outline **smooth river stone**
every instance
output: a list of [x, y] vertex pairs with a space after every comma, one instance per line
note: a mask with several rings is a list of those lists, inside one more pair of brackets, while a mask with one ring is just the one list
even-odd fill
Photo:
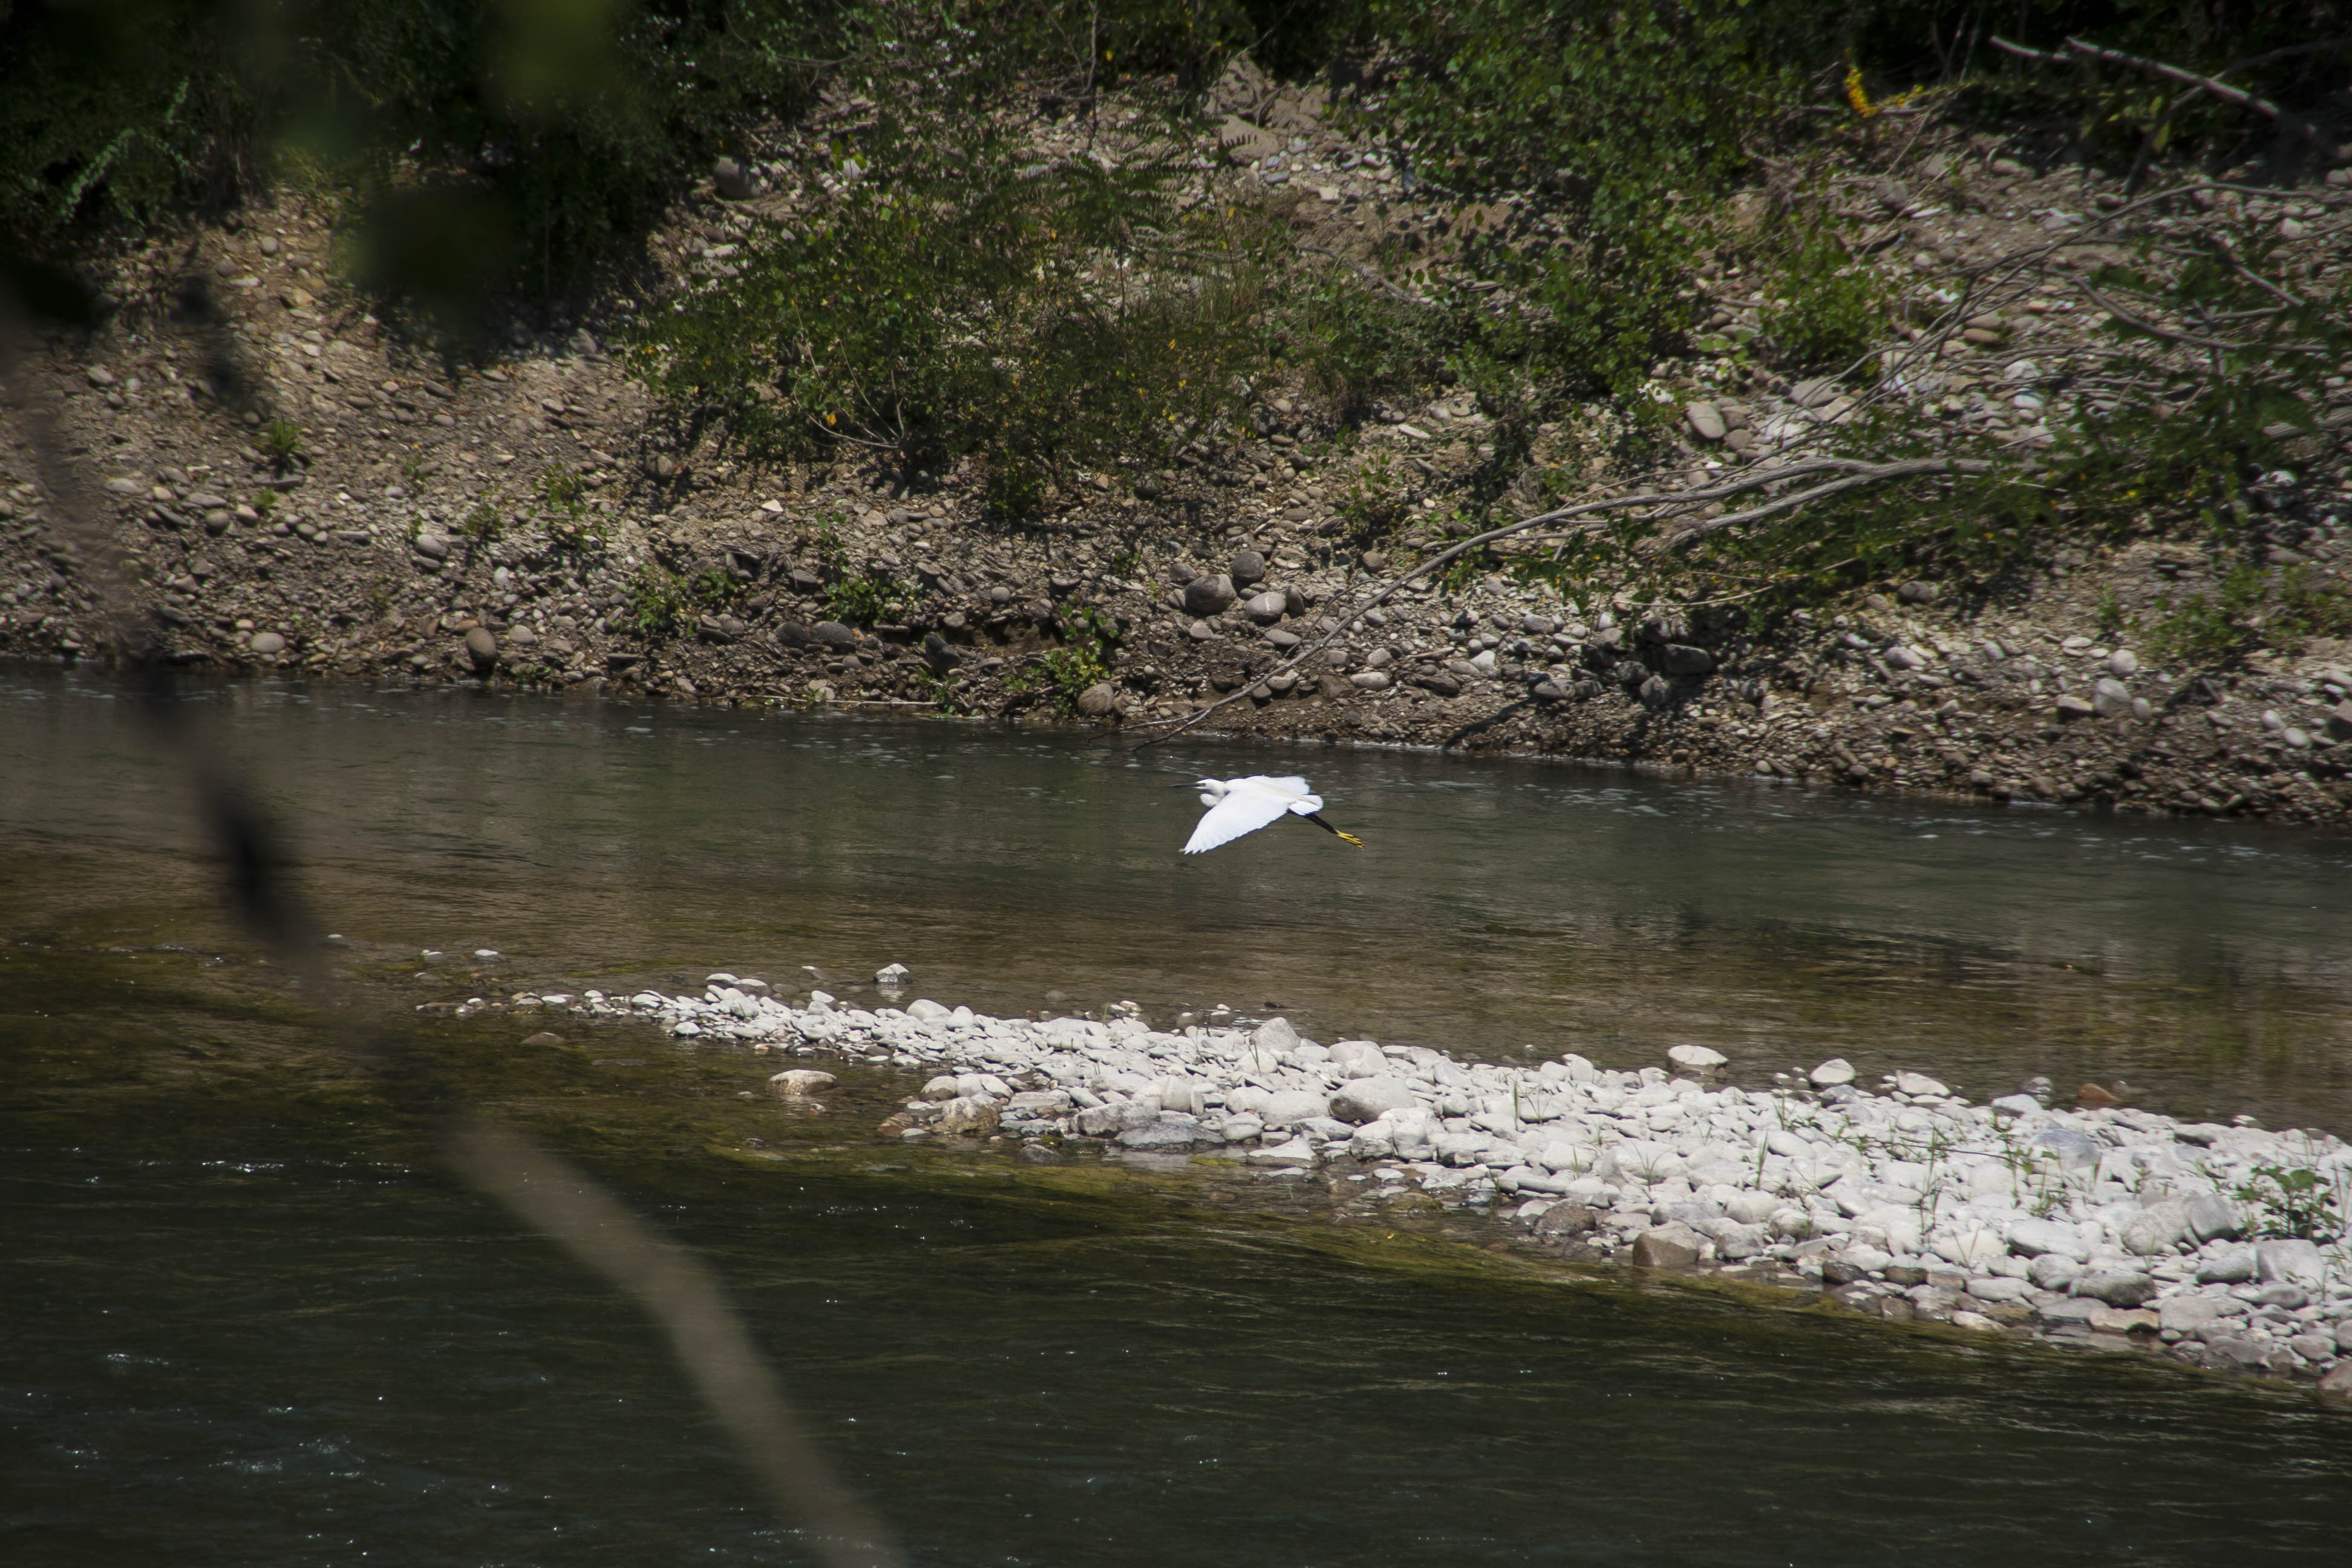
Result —
[[1695, 1230], [1678, 1221], [1643, 1230], [1634, 1240], [1632, 1249], [1632, 1262], [1635, 1267], [1663, 1268], [1684, 1268], [1696, 1265], [1703, 1241]]
[[1344, 1083], [1329, 1099], [1327, 1113], [1341, 1121], [1359, 1123], [1373, 1122], [1389, 1110], [1404, 1109], [1418, 1103], [1412, 1088], [1402, 1080], [1386, 1076], [1356, 1079]]
[[1283, 1126], [1328, 1115], [1331, 1107], [1328, 1097], [1313, 1091], [1288, 1089], [1271, 1093], [1257, 1109], [1257, 1114], [1268, 1126]]

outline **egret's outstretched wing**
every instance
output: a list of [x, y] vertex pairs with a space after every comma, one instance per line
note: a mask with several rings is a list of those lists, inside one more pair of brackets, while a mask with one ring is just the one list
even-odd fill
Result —
[[[1263, 777], [1262, 782], [1303, 796], [1312, 795], [1307, 780], [1296, 775], [1280, 777]], [[1309, 809], [1320, 809], [1319, 803]]]
[[1213, 849], [1272, 823], [1292, 809], [1294, 802], [1288, 794], [1251, 788], [1244, 786], [1234, 790], [1204, 815], [1181, 851], [1189, 855]]

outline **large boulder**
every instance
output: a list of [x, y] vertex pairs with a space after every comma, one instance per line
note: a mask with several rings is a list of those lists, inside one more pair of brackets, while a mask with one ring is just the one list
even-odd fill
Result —
[[2315, 1289], [2322, 1282], [2326, 1266], [2315, 1244], [2308, 1240], [2282, 1239], [2261, 1241], [2255, 1247], [2257, 1279], [2264, 1282], [2289, 1281]]
[[2235, 1237], [2242, 1228], [2242, 1221], [2235, 1204], [2226, 1196], [2216, 1193], [2196, 1195], [2186, 1200], [2185, 1215], [2189, 1235], [2200, 1242]]
[[821, 1069], [787, 1069], [772, 1076], [770, 1081], [779, 1094], [787, 1098], [805, 1098], [836, 1082], [835, 1075]]
[[1665, 673], [1677, 676], [1695, 676], [1706, 674], [1714, 669], [1716, 663], [1713, 654], [1705, 648], [1690, 645], [1671, 643], [1664, 646], [1662, 656], [1662, 664]]
[[986, 1096], [962, 1096], [944, 1103], [940, 1117], [935, 1124], [939, 1131], [952, 1136], [980, 1137], [997, 1131], [1002, 1114], [995, 1100]]
[[2164, 1299], [2158, 1306], [2159, 1329], [2194, 1337], [2201, 1330], [2210, 1328], [2221, 1319], [2221, 1305], [2216, 1299], [2200, 1295], [2183, 1295]]
[[1293, 1026], [1284, 1017], [1278, 1016], [1266, 1020], [1252, 1032], [1252, 1045], [1260, 1051], [1274, 1053], [1293, 1051], [1300, 1045], [1300, 1038]]
[[2021, 1218], [2009, 1226], [2008, 1243], [2012, 1251], [2028, 1258], [2053, 1254], [2081, 1262], [2087, 1260], [2091, 1254], [2078, 1226], [2070, 1222], [2036, 1218]]

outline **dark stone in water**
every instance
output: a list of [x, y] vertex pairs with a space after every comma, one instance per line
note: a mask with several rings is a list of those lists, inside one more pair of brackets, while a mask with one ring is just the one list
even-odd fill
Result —
[[1583, 1204], [1562, 1202], [1545, 1211], [1537, 1220], [1535, 1229], [1538, 1236], [1561, 1237], [1581, 1234], [1597, 1228], [1598, 1218], [1593, 1210]]

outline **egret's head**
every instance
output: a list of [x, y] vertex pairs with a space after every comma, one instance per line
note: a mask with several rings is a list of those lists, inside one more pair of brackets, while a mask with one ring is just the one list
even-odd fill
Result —
[[1226, 786], [1223, 781], [1204, 778], [1189, 783], [1172, 786], [1182, 789], [1198, 789], [1200, 793], [1201, 805], [1213, 806], [1220, 802], [1226, 792]]

